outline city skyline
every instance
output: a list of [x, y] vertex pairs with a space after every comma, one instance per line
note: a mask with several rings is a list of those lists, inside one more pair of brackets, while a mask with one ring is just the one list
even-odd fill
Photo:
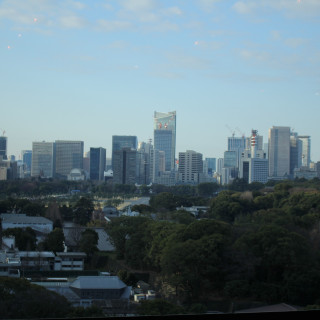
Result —
[[319, 24], [320, 3], [313, 0], [263, 0], [221, 1], [217, 0], [181, 1], [130, 0], [62, 1], [44, 0], [40, 3], [32, 0], [5, 0], [0, 2], [0, 21], [1, 25], [0, 54], [2, 62], [0, 80], [2, 91], [0, 102], [3, 110], [0, 123], [0, 136], [4, 132], [8, 139], [8, 155], [15, 155], [18, 160], [22, 150], [32, 150], [32, 142], [63, 140], [84, 140], [84, 150], [89, 151], [91, 147], [107, 148], [107, 157], [111, 157], [113, 135], [133, 135], [146, 142], [153, 138], [153, 114], [155, 110], [177, 112], [176, 157], [187, 150], [194, 150], [208, 157], [222, 157], [227, 145], [227, 140], [232, 134], [249, 136], [254, 127], [267, 141], [268, 131], [272, 126], [288, 126], [302, 136], [311, 136], [311, 161], [320, 161], [320, 134], [318, 127], [320, 96], [319, 72], [320, 62]]

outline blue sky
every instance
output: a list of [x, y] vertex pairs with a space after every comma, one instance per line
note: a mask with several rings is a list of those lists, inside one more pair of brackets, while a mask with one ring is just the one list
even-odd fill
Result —
[[86, 152], [91, 147], [105, 147], [110, 158], [112, 135], [137, 135], [139, 142], [153, 138], [153, 111], [165, 112], [177, 111], [177, 151], [193, 150], [203, 153], [204, 157], [222, 157], [231, 133], [250, 135], [251, 129], [257, 129], [267, 143], [268, 129], [274, 125], [289, 126], [301, 135], [311, 135], [311, 156], [313, 161], [320, 161], [320, 0], [170, 0], [166, 1], [146, 0], [78, 0], [2, 0], [0, 4], [0, 104], [1, 108], [0, 127], [8, 138], [8, 153], [18, 157], [22, 149], [31, 149], [32, 141], [83, 140]]

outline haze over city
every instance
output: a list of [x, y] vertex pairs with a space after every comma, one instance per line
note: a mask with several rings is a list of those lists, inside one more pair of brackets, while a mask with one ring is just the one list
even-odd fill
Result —
[[319, 72], [320, 68], [319, 33], [320, 2], [312, 0], [225, 1], [213, 0], [183, 1], [155, 1], [151, 0], [95, 1], [12, 0], [0, 2], [0, 56], [2, 62], [0, 76], [1, 91], [0, 102], [2, 110], [0, 128], [8, 138], [8, 153], [19, 157], [21, 150], [31, 149], [33, 141], [83, 140], [85, 152], [91, 147], [107, 148], [107, 157], [111, 156], [112, 135], [136, 135], [139, 141], [147, 141], [153, 138], [153, 111], [177, 111], [177, 151], [194, 150], [208, 157], [222, 157], [227, 145], [227, 137], [233, 134], [250, 136], [251, 129], [257, 129], [267, 143], [268, 129], [273, 126], [289, 126], [301, 135], [311, 135], [311, 161], [320, 161], [320, 134], [318, 128], [320, 95]]

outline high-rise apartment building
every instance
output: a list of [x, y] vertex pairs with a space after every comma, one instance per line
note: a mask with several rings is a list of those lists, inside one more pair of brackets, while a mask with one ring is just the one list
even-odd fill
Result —
[[59, 178], [67, 178], [70, 173], [72, 169], [83, 169], [84, 142], [82, 141], [55, 140], [56, 148], [56, 176]]
[[165, 171], [175, 171], [175, 164], [176, 142], [176, 111], [165, 113], [158, 112], [154, 111], [154, 149], [165, 152]]
[[40, 177], [51, 178], [55, 176], [56, 151], [56, 147], [54, 142], [32, 142], [32, 152], [31, 175], [33, 177]]
[[115, 159], [114, 155], [116, 151], [120, 151], [121, 149], [126, 148], [137, 150], [138, 144], [138, 140], [136, 136], [125, 136], [116, 135], [112, 136], [112, 168], [114, 168], [115, 163]]
[[199, 183], [201, 176], [203, 173], [203, 165], [202, 154], [191, 150], [187, 150], [186, 152], [180, 152], [179, 154], [179, 158], [178, 177], [179, 181], [183, 183]]
[[104, 148], [98, 147], [100, 148], [90, 148], [90, 161], [89, 159], [90, 165], [90, 179], [93, 180], [103, 181], [104, 179], [104, 174], [106, 167], [106, 149]]
[[3, 136], [0, 136], [0, 157], [2, 157], [2, 159], [6, 160], [7, 158], [7, 137]]
[[269, 129], [268, 149], [269, 171], [269, 177], [278, 178], [282, 178], [290, 174], [290, 127], [278, 126], [274, 126]]
[[122, 148], [121, 150], [115, 151], [113, 157], [114, 157], [113, 178], [113, 184], [133, 184], [137, 183], [138, 171], [138, 151], [134, 149], [128, 148]]

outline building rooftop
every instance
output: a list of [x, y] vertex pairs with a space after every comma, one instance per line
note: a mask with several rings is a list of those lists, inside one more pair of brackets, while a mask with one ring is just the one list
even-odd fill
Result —
[[21, 257], [26, 258], [34, 258], [38, 257], [45, 258], [54, 258], [55, 256], [56, 255], [52, 252], [46, 251], [19, 251], [18, 255]]
[[125, 283], [124, 283], [116, 276], [80, 276], [69, 286], [71, 287], [81, 289], [121, 289], [127, 287]]
[[60, 257], [69, 257], [84, 258], [86, 257], [86, 253], [82, 252], [57, 252], [56, 255]]
[[53, 222], [47, 218], [35, 216], [28, 216], [25, 214], [6, 213], [1, 213], [3, 214], [0, 214], [1, 221], [6, 223], [10, 223], [19, 224], [17, 223], [25, 224], [49, 224], [53, 225]]

